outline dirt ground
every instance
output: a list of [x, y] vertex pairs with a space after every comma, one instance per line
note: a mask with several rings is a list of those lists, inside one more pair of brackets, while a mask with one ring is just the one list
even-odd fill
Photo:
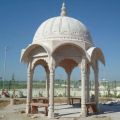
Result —
[[[25, 103], [26, 99], [17, 99], [16, 101], [16, 105], [11, 106], [9, 103], [10, 103], [9, 99], [3, 99], [5, 100], [0, 100], [0, 120], [33, 120], [31, 119], [36, 120], [49, 120], [49, 118], [43, 115], [44, 114], [40, 115], [42, 114], [26, 115], [25, 112]], [[95, 115], [94, 116], [86, 117], [88, 118], [84, 118], [78, 117], [80, 118], [58, 118], [50, 119], [51, 120], [59, 120], [57, 119], [62, 120], [112, 120], [108, 117], [104, 116], [99, 116], [99, 117]], [[57, 102], [55, 103], [60, 102], [66, 102], [66, 99], [61, 98], [63, 99], [58, 99], [54, 100]]]

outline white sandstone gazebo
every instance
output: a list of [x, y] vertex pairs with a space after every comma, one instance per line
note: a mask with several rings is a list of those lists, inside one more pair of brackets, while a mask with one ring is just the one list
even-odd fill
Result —
[[42, 65], [45, 69], [47, 77], [47, 86], [48, 84], [47, 91], [47, 95], [49, 98], [49, 102], [48, 117], [52, 118], [53, 116], [54, 118], [54, 84], [55, 68], [59, 66], [63, 67], [64, 68], [66, 72], [68, 77], [67, 84], [67, 93], [68, 101], [69, 103], [70, 93], [70, 76], [73, 69], [78, 65], [81, 70], [81, 114], [82, 116], [86, 116], [86, 107], [85, 103], [90, 101], [89, 100], [89, 83], [90, 67], [92, 67], [94, 72], [95, 80], [95, 101], [98, 106], [98, 74], [99, 70], [98, 65], [98, 61], [101, 61], [104, 65], [105, 63], [104, 56], [101, 49], [100, 48], [96, 48], [93, 43], [89, 32], [85, 25], [78, 20], [75, 19], [67, 16], [66, 7], [65, 8], [65, 3], [63, 3], [60, 16], [51, 18], [42, 23], [36, 32], [32, 43], [27, 46], [27, 48], [23, 49], [21, 53], [21, 61], [26, 63], [28, 64], [27, 77], [28, 78], [27, 83], [27, 96], [26, 113], [28, 114], [30, 111], [30, 105], [32, 97], [32, 81], [35, 67], [38, 65]]

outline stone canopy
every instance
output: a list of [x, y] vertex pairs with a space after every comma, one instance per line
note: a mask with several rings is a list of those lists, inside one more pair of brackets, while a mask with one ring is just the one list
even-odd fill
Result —
[[49, 110], [48, 115], [50, 118], [54, 117], [54, 84], [55, 68], [59, 66], [63, 67], [68, 75], [67, 88], [68, 93], [67, 91], [68, 102], [69, 102], [70, 94], [70, 76], [73, 69], [78, 65], [81, 70], [81, 114], [82, 116], [86, 116], [86, 112], [85, 105], [86, 102], [89, 102], [89, 83], [90, 67], [92, 67], [94, 71], [95, 79], [95, 101], [98, 106], [98, 85], [99, 87], [98, 80], [98, 76], [99, 70], [98, 65], [98, 61], [101, 61], [105, 65], [105, 61], [104, 56], [101, 49], [96, 47], [95, 46], [92, 41], [92, 39], [89, 31], [85, 25], [81, 22], [80, 21], [73, 18], [67, 16], [67, 11], [65, 5], [65, 3], [63, 3], [60, 16], [51, 18], [42, 23], [38, 28], [34, 36], [32, 43], [27, 46], [26, 48], [21, 51], [21, 59], [20, 57], [21, 62], [28, 64], [28, 70], [27, 75], [28, 73], [27, 92], [27, 98], [26, 113], [29, 113], [31, 100], [32, 100], [32, 81], [35, 67], [38, 65], [42, 65], [45, 69], [47, 77], [47, 86], [48, 84], [47, 90], [48, 88], [47, 96], [49, 99]]

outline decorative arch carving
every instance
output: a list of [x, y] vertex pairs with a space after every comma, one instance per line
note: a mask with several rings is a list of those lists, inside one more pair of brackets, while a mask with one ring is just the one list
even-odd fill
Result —
[[60, 46], [57, 48], [56, 49], [53, 53], [53, 55], [52, 55], [56, 62], [56, 66], [58, 66], [60, 62], [64, 60], [65, 59], [70, 59], [74, 60], [77, 64], [80, 63], [83, 56], [87, 56], [84, 54], [86, 54], [83, 48], [80, 47], [74, 44], [68, 43], [70, 44], [64, 44]]
[[34, 70], [37, 65], [42, 65], [44, 67], [45, 71], [49, 73], [48, 59], [49, 58], [35, 58], [32, 62], [32, 69]]
[[86, 56], [86, 52], [85, 51], [82, 47], [75, 43], [65, 42], [65, 43], [58, 45], [54, 48], [51, 54], [54, 55], [55, 53], [58, 49], [67, 45], [70, 45], [79, 50], [80, 53], [82, 53], [82, 55]]
[[23, 48], [20, 61], [22, 62], [23, 61], [28, 63], [31, 59], [31, 57], [45, 56], [49, 56], [48, 57], [50, 56], [49, 50], [46, 46], [41, 44], [42, 45], [36, 44], [31, 44], [24, 50]]

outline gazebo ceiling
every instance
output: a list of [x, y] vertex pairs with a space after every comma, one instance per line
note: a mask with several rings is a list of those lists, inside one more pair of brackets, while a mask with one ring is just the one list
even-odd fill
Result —
[[63, 67], [66, 71], [70, 71], [71, 72], [73, 68], [77, 66], [79, 64], [77, 63], [73, 60], [71, 59], [65, 59], [63, 60], [59, 63], [59, 66]]

